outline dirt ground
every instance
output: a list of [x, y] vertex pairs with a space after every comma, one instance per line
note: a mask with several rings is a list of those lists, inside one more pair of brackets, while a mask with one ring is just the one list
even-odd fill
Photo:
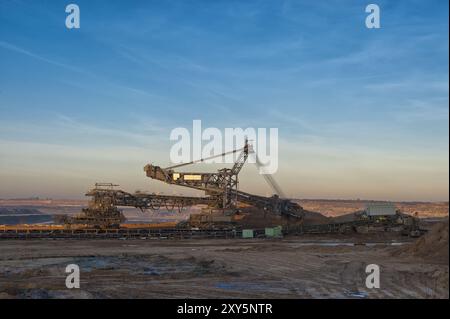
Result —
[[[0, 298], [445, 298], [449, 298], [448, 277], [449, 270], [448, 261], [401, 253], [408, 247], [415, 244], [408, 238], [397, 236], [310, 236], [277, 239], [149, 240], [31, 240], [27, 241], [9, 240], [0, 241]], [[65, 266], [76, 263], [81, 271], [81, 289], [66, 289], [65, 284]], [[365, 269], [368, 264], [380, 265], [380, 288], [368, 289], [365, 285], [366, 276]]]

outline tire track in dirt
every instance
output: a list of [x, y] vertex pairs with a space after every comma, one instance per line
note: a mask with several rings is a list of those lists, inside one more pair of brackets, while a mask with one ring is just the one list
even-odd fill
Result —
[[[448, 276], [448, 265], [430, 263], [415, 257], [392, 256], [386, 247], [351, 246], [325, 247], [319, 244], [303, 246], [303, 237], [279, 241], [252, 240], [144, 241], [68, 241], [29, 241], [25, 247], [22, 242], [0, 242], [0, 295], [4, 285], [8, 283], [15, 285], [18, 296], [45, 296], [45, 290], [49, 291], [51, 296], [64, 295], [64, 276], [55, 273], [55, 268], [74, 260], [97, 261], [90, 271], [84, 272], [81, 277], [83, 296], [98, 298], [241, 298], [423, 298], [448, 297], [448, 278], [446, 291], [442, 277]], [[365, 267], [372, 262], [381, 266], [381, 289], [367, 289], [365, 285]], [[109, 265], [97, 266], [103, 260], [112, 262], [113, 267]], [[7, 270], [18, 269], [19, 276], [9, 274]], [[149, 265], [152, 270], [150, 274], [144, 273]], [[39, 272], [47, 267], [51, 272]], [[5, 291], [9, 296], [15, 289]]]

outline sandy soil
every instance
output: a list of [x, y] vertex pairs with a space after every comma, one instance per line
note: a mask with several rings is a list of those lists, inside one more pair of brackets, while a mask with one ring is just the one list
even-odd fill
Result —
[[429, 228], [429, 231], [412, 245], [408, 245], [392, 253], [395, 255], [401, 255], [418, 256], [428, 260], [438, 261], [449, 264], [449, 219], [447, 218], [441, 222], [435, 223]]
[[[414, 244], [403, 237], [378, 237], [355, 237], [308, 236], [271, 240], [257, 239], [207, 240], [60, 240], [0, 241], [0, 298], [225, 298], [264, 297], [277, 298], [448, 298], [448, 261], [437, 260], [396, 252]], [[81, 289], [69, 289], [65, 287], [65, 266], [71, 263], [79, 264], [81, 271]], [[368, 289], [365, 285], [365, 266], [372, 263], [379, 264], [381, 271], [381, 289]], [[403, 246], [391, 246], [392, 241], [403, 241]], [[365, 245], [361, 243], [379, 243], [375, 245]]]

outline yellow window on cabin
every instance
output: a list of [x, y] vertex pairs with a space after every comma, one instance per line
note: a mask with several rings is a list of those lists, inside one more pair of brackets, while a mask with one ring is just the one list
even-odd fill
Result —
[[188, 180], [195, 181], [201, 180], [202, 176], [200, 175], [184, 175], [184, 180]]

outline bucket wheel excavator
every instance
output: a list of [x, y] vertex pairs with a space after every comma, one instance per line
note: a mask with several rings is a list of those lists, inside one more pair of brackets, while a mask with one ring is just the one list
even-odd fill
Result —
[[[257, 166], [263, 166], [247, 140], [242, 148], [205, 158], [164, 168], [150, 164], [143, 167], [147, 177], [173, 185], [183, 186], [193, 189], [204, 191], [204, 197], [151, 194], [138, 192], [132, 194], [114, 188], [112, 184], [96, 184], [95, 188], [89, 191], [86, 195], [92, 197], [89, 207], [83, 216], [76, 216], [65, 223], [74, 223], [89, 220], [89, 225], [95, 225], [102, 228], [118, 224], [123, 220], [123, 216], [116, 206], [130, 206], [138, 208], [143, 211], [165, 209], [169, 211], [177, 210], [181, 212], [184, 207], [196, 205], [206, 205], [199, 214], [192, 214], [184, 226], [203, 228], [225, 227], [234, 224], [242, 206], [252, 207], [260, 213], [277, 215], [287, 219], [297, 224], [302, 222], [304, 214], [303, 208], [298, 204], [286, 199], [276, 181], [269, 175], [263, 175], [275, 194], [270, 197], [261, 196], [248, 193], [239, 190], [239, 173], [249, 156], [255, 156]], [[223, 168], [213, 173], [178, 172], [174, 169], [203, 162], [211, 159], [239, 153], [234, 165], [230, 168]], [[106, 225], [108, 220], [112, 220], [111, 225]]]

